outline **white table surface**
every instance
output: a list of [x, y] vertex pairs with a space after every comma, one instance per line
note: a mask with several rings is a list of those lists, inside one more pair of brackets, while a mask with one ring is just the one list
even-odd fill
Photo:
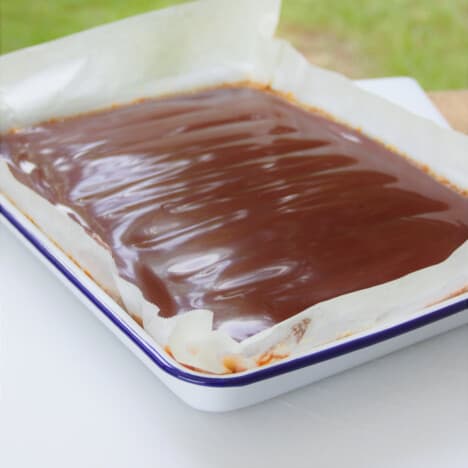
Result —
[[[468, 468], [468, 330], [467, 326], [260, 405], [231, 413], [219, 414], [202, 413], [188, 407], [171, 394], [57, 279], [0, 224], [0, 468], [175, 467], [225, 468], [234, 467], [425, 467]], [[413, 81], [367, 83], [427, 115], [439, 118]]]

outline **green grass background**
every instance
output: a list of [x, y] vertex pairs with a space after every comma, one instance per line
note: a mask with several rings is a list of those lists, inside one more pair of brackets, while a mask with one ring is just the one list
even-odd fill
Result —
[[[316, 42], [331, 59], [326, 65], [345, 73], [350, 67], [345, 61], [352, 62], [354, 76], [376, 76], [407, 75], [415, 77], [427, 89], [445, 89], [468, 88], [468, 0], [283, 0], [283, 10], [280, 31], [287, 36], [299, 32], [303, 50], [312, 61], [318, 49], [313, 47]], [[52, 39], [100, 24], [183, 1], [165, 0], [0, 0], [0, 51], [4, 53]], [[344, 55], [342, 50], [352, 50]], [[307, 53], [309, 44], [312, 50]]]

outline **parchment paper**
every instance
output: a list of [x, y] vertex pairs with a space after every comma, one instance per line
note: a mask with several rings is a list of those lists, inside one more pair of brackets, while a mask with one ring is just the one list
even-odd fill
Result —
[[[134, 17], [0, 57], [0, 131], [26, 126], [49, 118], [70, 115], [130, 101], [136, 98], [162, 95], [233, 82], [248, 81], [271, 86], [274, 90], [289, 93], [302, 104], [326, 111], [334, 117], [395, 148], [463, 191], [468, 189], [468, 137], [438, 126], [358, 88], [343, 76], [312, 66], [286, 42], [273, 38], [280, 12], [280, 0], [205, 0]], [[99, 239], [92, 238], [66, 214], [17, 181], [11, 174], [0, 152], [0, 193], [9, 199], [83, 268], [91, 273], [94, 280], [117, 301], [122, 302], [129, 312], [142, 318], [145, 329], [159, 345], [169, 350], [178, 362], [202, 370], [217, 373], [235, 372], [254, 368], [263, 363], [297, 356], [342, 340], [423, 314], [428, 306], [468, 286], [468, 241], [444, 262], [382, 285], [342, 296], [316, 305], [293, 317], [240, 343], [236, 342], [223, 332], [212, 330], [212, 312], [200, 309], [169, 319], [159, 318], [157, 307], [145, 301], [136, 287], [120, 278], [109, 251]]]

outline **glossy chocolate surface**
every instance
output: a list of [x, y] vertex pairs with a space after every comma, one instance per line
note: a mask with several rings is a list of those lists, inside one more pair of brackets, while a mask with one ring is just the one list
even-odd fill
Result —
[[217, 89], [161, 99], [153, 99], [86, 115], [46, 123], [3, 136], [0, 157], [8, 161], [15, 176], [102, 239], [111, 250], [122, 276], [137, 285], [148, 299], [159, 306], [165, 317], [204, 307], [214, 312], [216, 328], [222, 328], [239, 340], [292, 316], [321, 301], [395, 279], [411, 272], [441, 262], [468, 238], [468, 199], [446, 187], [378, 143], [353, 130], [295, 106], [272, 93], [241, 87]]

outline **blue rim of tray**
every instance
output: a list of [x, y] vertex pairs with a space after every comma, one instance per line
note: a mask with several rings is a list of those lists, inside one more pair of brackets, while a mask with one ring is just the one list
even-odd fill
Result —
[[101, 301], [59, 260], [43, 245], [41, 241], [15, 218], [13, 214], [0, 203], [0, 213], [26, 240], [94, 306], [149, 358], [154, 363], [162, 370], [176, 378], [197, 385], [209, 387], [235, 387], [247, 385], [294, 371], [309, 366], [317, 364], [360, 350], [391, 339], [452, 316], [468, 308], [468, 297], [430, 312], [424, 315], [373, 333], [303, 356], [283, 362], [278, 363], [244, 374], [220, 377], [194, 373], [180, 368], [171, 363], [164, 355], [136, 333]]

